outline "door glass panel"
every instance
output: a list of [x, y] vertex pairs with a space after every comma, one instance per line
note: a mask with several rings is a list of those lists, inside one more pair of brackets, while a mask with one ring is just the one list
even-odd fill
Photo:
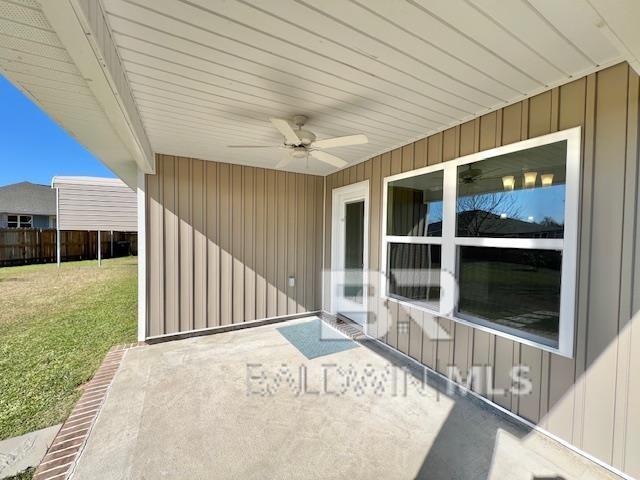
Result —
[[344, 265], [345, 271], [344, 296], [349, 300], [363, 305], [364, 284], [363, 286], [364, 250], [364, 201], [357, 201], [345, 204], [345, 251]]

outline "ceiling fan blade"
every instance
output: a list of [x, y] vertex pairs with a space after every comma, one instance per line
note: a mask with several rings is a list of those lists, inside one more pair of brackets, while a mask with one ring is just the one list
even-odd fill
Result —
[[280, 148], [280, 146], [276, 146], [256, 145], [228, 145], [227, 148]]
[[289, 154], [285, 154], [275, 167], [277, 169], [281, 169], [285, 167], [292, 161], [293, 157]]
[[312, 150], [309, 154], [318, 160], [336, 167], [337, 168], [341, 168], [347, 165], [348, 163], [342, 159], [331, 154], [321, 151], [316, 150]]
[[270, 118], [271, 123], [274, 125], [285, 138], [286, 142], [284, 143], [291, 145], [298, 145], [301, 143], [299, 138], [291, 126], [286, 120], [277, 118]]
[[346, 146], [363, 144], [368, 143], [368, 139], [366, 135], [362, 134], [358, 134], [356, 135], [352, 135], [340, 137], [336, 137], [322, 140], [316, 141], [312, 144], [312, 147], [322, 149], [340, 147]]

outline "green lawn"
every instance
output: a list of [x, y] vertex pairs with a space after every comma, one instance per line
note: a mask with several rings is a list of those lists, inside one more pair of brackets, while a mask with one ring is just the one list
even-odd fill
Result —
[[60, 269], [50, 264], [0, 268], [0, 440], [63, 422], [82, 392], [79, 387], [91, 378], [112, 345], [136, 341], [137, 268], [135, 256], [103, 261], [103, 266], [99, 269], [95, 261], [65, 262]]

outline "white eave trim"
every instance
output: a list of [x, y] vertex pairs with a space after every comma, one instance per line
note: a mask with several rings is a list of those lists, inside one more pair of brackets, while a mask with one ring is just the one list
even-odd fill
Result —
[[[155, 169], [154, 153], [145, 131], [124, 71], [99, 1], [91, 0], [63, 0], [54, 2], [41, 2], [42, 10], [79, 70], [110, 122], [130, 153], [138, 168], [146, 173], [154, 173]], [[108, 165], [110, 159], [102, 159]]]
[[80, 176], [53, 176], [51, 184], [52, 188], [56, 188], [65, 185], [97, 185], [104, 186], [127, 187], [126, 183], [119, 179], [115, 178]]

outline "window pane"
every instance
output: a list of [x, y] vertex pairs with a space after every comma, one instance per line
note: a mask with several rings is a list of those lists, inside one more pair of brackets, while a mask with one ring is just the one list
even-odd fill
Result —
[[439, 309], [440, 289], [441, 245], [393, 243], [388, 243], [388, 292], [390, 296], [426, 304], [429, 308]]
[[16, 215], [8, 215], [8, 222], [17, 222], [18, 220], [18, 216]]
[[458, 167], [457, 235], [461, 237], [557, 238], [562, 238], [564, 228], [565, 180], [567, 141], [554, 143], [510, 153]]
[[355, 302], [362, 304], [364, 289], [363, 283], [364, 253], [364, 201], [349, 203], [345, 205], [345, 256], [344, 260], [345, 270], [345, 277], [344, 296]]
[[475, 247], [459, 247], [459, 290], [458, 313], [460, 317], [523, 337], [530, 338], [552, 346], [557, 346], [558, 342], [560, 299], [561, 267], [562, 257], [561, 251], [529, 249], [510, 249]]
[[388, 183], [387, 208], [387, 234], [402, 236], [441, 236], [442, 228], [443, 171], [434, 172], [395, 181]]

